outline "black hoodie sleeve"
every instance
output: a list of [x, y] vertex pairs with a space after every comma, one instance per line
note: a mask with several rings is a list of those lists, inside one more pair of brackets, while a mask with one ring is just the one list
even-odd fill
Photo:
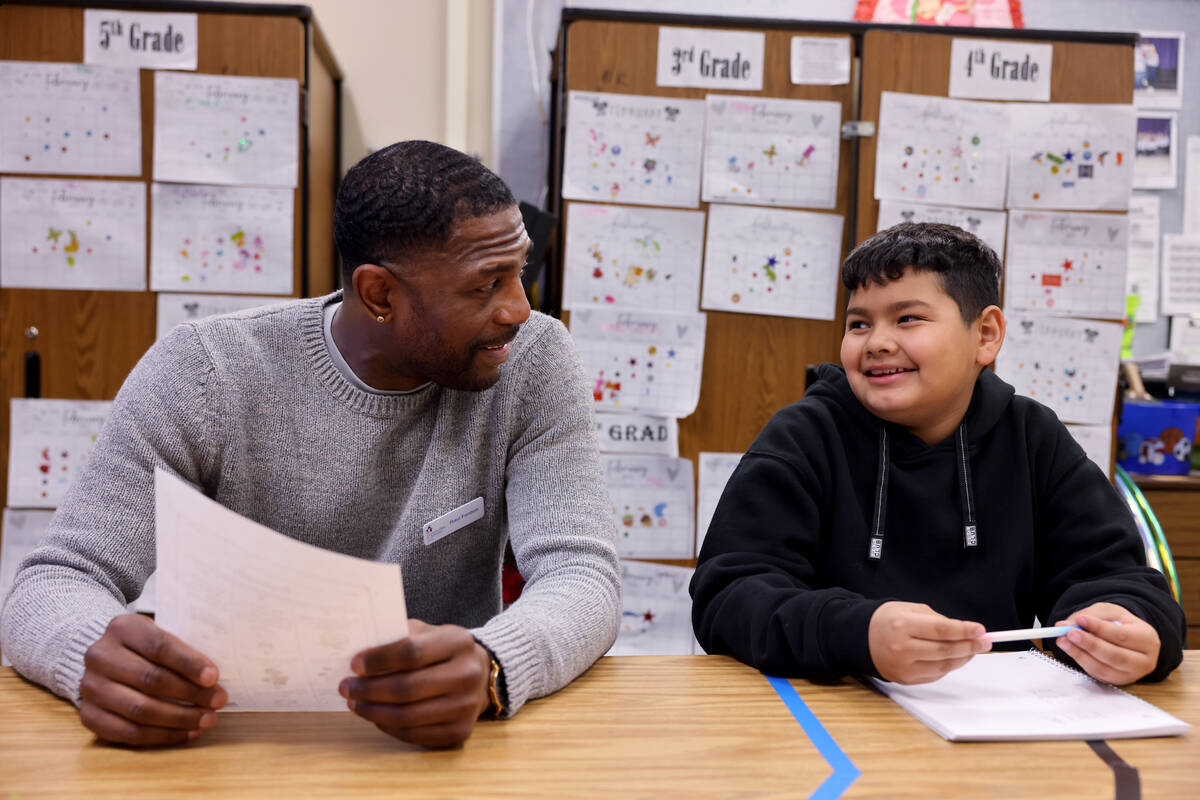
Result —
[[[1043, 588], [1037, 605], [1040, 621], [1048, 626], [1093, 603], [1108, 602], [1122, 606], [1154, 627], [1161, 641], [1157, 667], [1143, 680], [1160, 681], [1181, 663], [1187, 625], [1181, 606], [1174, 600], [1163, 574], [1145, 565], [1144, 549], [1129, 511], [1110, 482], [1048, 410], [1039, 409], [1052, 417], [1044, 422], [1046, 429], [1038, 450], [1039, 544], [1043, 553], [1038, 565], [1046, 571], [1037, 584]], [[1070, 660], [1056, 646], [1055, 655]]]
[[[699, 641], [708, 653], [730, 655], [764, 672], [789, 677], [830, 680], [850, 673], [877, 675], [870, 657], [867, 635], [870, 618], [882, 600], [871, 600], [845, 589], [819, 587], [817, 578], [822, 557], [821, 469], [814, 467], [801, 450], [789, 448], [787, 458], [751, 448], [728, 482], [704, 541], [691, 587], [693, 628]], [[770, 438], [770, 423], [759, 439]]]

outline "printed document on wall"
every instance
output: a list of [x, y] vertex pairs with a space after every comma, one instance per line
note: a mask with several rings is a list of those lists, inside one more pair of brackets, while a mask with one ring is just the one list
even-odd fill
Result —
[[601, 459], [617, 532], [617, 552], [621, 558], [691, 558], [693, 554], [694, 510], [693, 466], [690, 459], [651, 455], [602, 454]]
[[1112, 439], [1112, 428], [1110, 423], [1097, 425], [1065, 425], [1066, 429], [1094, 463], [1111, 479]]
[[713, 204], [709, 208], [703, 291], [701, 308], [713, 310], [828, 320], [835, 318], [839, 260], [843, 223], [841, 215], [781, 209]]
[[1136, 323], [1152, 323], [1158, 320], [1160, 239], [1160, 199], [1156, 194], [1136, 193], [1131, 197], [1128, 215], [1129, 236], [1126, 281], [1126, 294], [1140, 296], [1135, 319]]
[[70, 181], [46, 179], [4, 178], [0, 180], [0, 285], [9, 288], [79, 289], [143, 291], [146, 287], [145, 262], [146, 217], [145, 186], [142, 182], [106, 181]]
[[874, 196], [878, 199], [889, 198], [927, 203], [995, 209], [1004, 208], [1008, 149], [1009, 118], [1006, 104], [960, 100], [921, 95], [882, 92], [877, 139]]
[[696, 644], [691, 625], [691, 600], [688, 589], [694, 570], [690, 568], [626, 560], [621, 560], [622, 617], [616, 641], [606, 656], [691, 655], [702, 652]]
[[289, 189], [211, 186], [153, 183], [152, 191], [151, 291], [232, 292], [270, 294], [290, 294], [293, 289], [293, 191]]
[[0, 170], [5, 172], [137, 176], [142, 173], [139, 69], [64, 63], [0, 61]]
[[706, 98], [705, 147], [702, 200], [706, 201], [817, 208], [833, 208], [836, 203], [840, 143], [841, 106], [838, 102], [731, 96], [710, 94]]
[[12, 398], [10, 408], [10, 440], [7, 503], [14, 507], [55, 508], [60, 504], [70, 484], [83, 468], [97, 440], [112, 405], [109, 401]]
[[299, 87], [296, 79], [273, 79], [155, 71], [155, 126], [153, 179], [159, 181], [270, 186], [295, 189], [298, 182], [299, 156]]
[[882, 199], [880, 203], [877, 225], [878, 232], [903, 222], [932, 222], [953, 225], [977, 236], [996, 252], [1002, 261], [1005, 254], [1005, 236], [1007, 217], [1006, 212], [948, 206], [940, 206], [889, 199]]
[[365, 560], [323, 549], [284, 536], [219, 505], [188, 484], [161, 469], [155, 469], [155, 487], [158, 582], [156, 623], [211, 658], [220, 668], [220, 682], [229, 694], [228, 710], [345, 711], [346, 705], [336, 688], [350, 673], [350, 660], [359, 650], [396, 641], [407, 635], [407, 619], [399, 564]]
[[1126, 269], [1128, 254], [1128, 219], [1123, 215], [1013, 210], [1009, 216], [1004, 308], [1006, 313], [1029, 311], [1057, 314], [1122, 319], [1125, 315]]
[[1163, 234], [1162, 239], [1162, 286], [1161, 309], [1164, 315], [1183, 315], [1200, 314], [1200, 234]]
[[704, 350], [706, 315], [702, 313], [678, 313], [590, 308], [571, 312], [570, 328], [590, 383], [597, 410], [639, 411], [643, 413], [663, 416], [686, 417], [694, 411], [698, 403]]
[[714, 452], [699, 452], [699, 463], [696, 540], [696, 553], [699, 553], [718, 503], [728, 481], [741, 460], [743, 453]]
[[178, 324], [211, 316], [249, 309], [281, 302], [286, 298], [267, 296], [168, 293], [162, 292], [157, 295], [157, 311], [156, 340], [164, 338]]
[[1136, 111], [1132, 105], [1106, 105], [1022, 103], [1009, 105], [1012, 122], [1008, 202], [1009, 207], [1057, 209], [1127, 209], [1133, 183], [1134, 159], [1136, 136]]
[[996, 362], [996, 374], [1012, 385], [1018, 393], [1032, 398], [1050, 407], [1063, 423], [1108, 424], [1112, 418], [1122, 334], [1121, 324], [1013, 312], [1008, 314], [1006, 339]]
[[563, 306], [568, 309], [589, 305], [653, 309], [684, 312], [695, 311], [698, 305], [705, 218], [705, 212], [579, 203], [572, 202], [567, 205], [567, 226], [564, 268]]
[[699, 205], [704, 119], [704, 101], [605, 93], [569, 91], [568, 99], [562, 196], [569, 199], [695, 208]]

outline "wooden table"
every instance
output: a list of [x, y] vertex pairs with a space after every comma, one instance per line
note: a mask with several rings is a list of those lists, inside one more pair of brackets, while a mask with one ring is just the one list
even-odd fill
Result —
[[[349, 713], [223, 713], [217, 726], [197, 742], [181, 748], [141, 751], [98, 744], [79, 723], [75, 709], [6, 669], [0, 671], [0, 798], [79, 797], [341, 797], [807, 797], [831, 775], [831, 768], [764, 676], [723, 656], [606, 658], [559, 694], [531, 703], [511, 721], [483, 723], [463, 749], [426, 752], [398, 743]], [[947, 743], [890, 701], [852, 680], [830, 685], [791, 681], [806, 705], [860, 773], [842, 796], [889, 798], [1036, 797], [1113, 798], [1114, 775], [1084, 742]], [[1140, 771], [1143, 798], [1187, 798], [1200, 794], [1200, 651], [1190, 651], [1183, 666], [1163, 684], [1133, 687], [1134, 692], [1198, 727], [1182, 737], [1110, 741], [1115, 752]]]

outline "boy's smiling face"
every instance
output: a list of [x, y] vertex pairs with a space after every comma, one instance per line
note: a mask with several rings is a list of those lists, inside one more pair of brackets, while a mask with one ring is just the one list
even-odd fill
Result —
[[875, 416], [904, 427], [930, 445], [952, 434], [966, 413], [980, 369], [993, 361], [1004, 338], [1004, 318], [997, 306], [989, 306], [970, 324], [965, 323], [957, 303], [945, 291], [937, 273], [907, 268], [900, 278], [881, 285], [871, 282], [851, 292], [847, 308], [846, 329], [841, 348], [841, 359], [854, 395]]

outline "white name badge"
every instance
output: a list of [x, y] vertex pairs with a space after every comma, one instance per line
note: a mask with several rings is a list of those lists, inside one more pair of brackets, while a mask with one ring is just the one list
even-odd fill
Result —
[[423, 540], [426, 545], [434, 543], [447, 535], [481, 519], [484, 515], [484, 501], [482, 495], [426, 523], [423, 527]]

